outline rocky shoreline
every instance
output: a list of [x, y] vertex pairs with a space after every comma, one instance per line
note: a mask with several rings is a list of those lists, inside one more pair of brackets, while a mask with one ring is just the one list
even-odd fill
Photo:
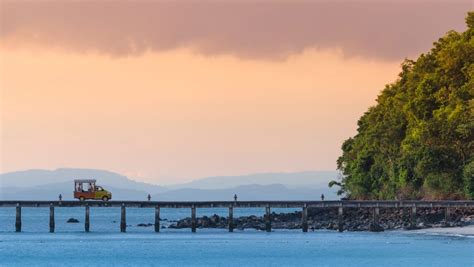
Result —
[[[418, 208], [416, 215], [416, 219], [412, 222], [411, 217], [411, 209], [407, 208], [403, 209], [387, 208], [380, 209], [378, 220], [374, 221], [373, 209], [345, 208], [343, 218], [339, 221], [337, 208], [308, 208], [308, 229], [313, 231], [321, 229], [347, 231], [370, 231], [377, 232], [389, 230], [410, 230], [443, 227], [459, 227], [467, 225], [474, 222], [474, 209], [451, 209], [449, 217], [447, 221], [445, 219], [445, 209], [439, 208]], [[271, 225], [272, 229], [302, 229], [302, 211], [297, 211], [292, 213], [271, 213]], [[255, 216], [253, 215], [234, 218], [233, 223], [235, 229], [243, 230], [247, 229], [266, 230], [264, 216]], [[197, 224], [197, 228], [228, 228], [228, 218], [215, 214], [211, 216], [204, 216], [196, 218]], [[191, 228], [191, 218], [188, 217], [171, 223], [168, 227], [174, 229]]]

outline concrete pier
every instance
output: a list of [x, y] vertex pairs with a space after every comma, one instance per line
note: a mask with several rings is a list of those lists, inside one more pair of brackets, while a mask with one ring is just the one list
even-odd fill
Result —
[[416, 224], [417, 208], [415, 205], [413, 207], [412, 205], [411, 214], [411, 222], [412, 226], [415, 226]]
[[90, 228], [90, 209], [89, 205], [86, 205], [85, 208], [85, 222], [84, 226], [85, 228], [85, 232], [89, 232]]
[[15, 207], [19, 205], [22, 207], [32, 207], [36, 208], [43, 207], [49, 207], [52, 202], [55, 207], [84, 207], [88, 205], [91, 207], [101, 207], [105, 208], [125, 206], [131, 208], [153, 208], [156, 206], [163, 208], [190, 208], [194, 206], [197, 208], [228, 208], [232, 206], [235, 208], [264, 208], [268, 206], [272, 208], [301, 208], [306, 204], [308, 208], [336, 208], [341, 206], [345, 208], [371, 208], [375, 207], [386, 208], [409, 208], [413, 207], [422, 208], [474, 208], [474, 200], [464, 200], [460, 201], [450, 200], [428, 201], [408, 200], [403, 201], [387, 200], [344, 200], [306, 201], [214, 201], [100, 201], [84, 201], [70, 200], [56, 201], [16, 200], [0, 200], [0, 208], [5, 207]]
[[448, 223], [451, 219], [451, 211], [449, 207], [446, 207], [445, 210], [445, 223]]
[[228, 224], [228, 226], [229, 232], [233, 232], [234, 228], [233, 215], [233, 206], [232, 206], [230, 207], [229, 207]]
[[122, 232], [126, 232], [126, 209], [125, 204], [122, 204], [121, 209], [121, 214], [120, 231]]
[[304, 232], [308, 232], [308, 209], [306, 203], [303, 207], [302, 212], [302, 231]]
[[343, 232], [344, 228], [343, 217], [343, 208], [341, 205], [338, 209], [338, 230], [339, 232]]
[[16, 206], [16, 213], [15, 230], [17, 232], [21, 232], [22, 225], [21, 218], [21, 207], [19, 203]]
[[378, 223], [379, 221], [380, 210], [379, 207], [375, 207], [374, 209], [373, 216], [373, 221], [374, 223]]
[[54, 233], [55, 229], [55, 220], [54, 207], [52, 203], [50, 206], [49, 226], [49, 231], [50, 233]]
[[160, 232], [160, 208], [161, 207], [157, 206], [155, 208], [155, 220], [154, 229], [156, 233]]
[[269, 205], [267, 205], [266, 208], [265, 222], [265, 226], [266, 232], [271, 232], [271, 210]]
[[416, 216], [417, 208], [445, 209], [445, 220], [450, 222], [452, 210], [459, 209], [470, 209], [474, 208], [474, 200], [456, 201], [447, 200], [439, 201], [417, 201], [413, 200], [399, 201], [379, 201], [377, 200], [357, 201], [249, 201], [148, 201], [26, 201], [10, 200], [6, 201], [0, 201], [0, 208], [5, 207], [16, 207], [15, 232], [21, 232], [22, 228], [22, 207], [35, 208], [50, 208], [49, 229], [51, 233], [55, 231], [55, 208], [80, 207], [85, 207], [85, 232], [89, 232], [90, 226], [90, 207], [101, 208], [121, 207], [120, 232], [126, 232], [126, 207], [139, 208], [155, 208], [155, 232], [160, 232], [160, 208], [191, 208], [191, 227], [193, 232], [196, 232], [197, 225], [196, 212], [197, 208], [229, 208], [229, 231], [232, 232], [235, 228], [233, 215], [234, 208], [265, 208], [264, 222], [266, 231], [271, 232], [271, 208], [302, 208], [302, 214], [301, 221], [302, 229], [305, 233], [308, 228], [308, 209], [311, 208], [317, 209], [322, 208], [338, 208], [338, 214], [339, 230], [343, 229], [342, 225], [344, 213], [343, 212], [344, 208], [373, 209], [373, 221], [378, 223], [380, 210], [384, 208], [407, 209], [411, 210], [410, 218], [412, 226], [416, 226]]
[[191, 209], [191, 228], [193, 229], [191, 229], [194, 234], [196, 231], [197, 224], [196, 219], [196, 207], [193, 205]]

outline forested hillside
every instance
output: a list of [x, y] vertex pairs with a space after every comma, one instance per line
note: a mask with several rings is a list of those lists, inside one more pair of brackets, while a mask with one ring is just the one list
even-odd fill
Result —
[[377, 99], [377, 104], [369, 109], [358, 121], [358, 133], [344, 142], [342, 146], [342, 156], [337, 160], [338, 168], [343, 174], [340, 180], [331, 182], [330, 185], [339, 185], [341, 189], [339, 193], [355, 199], [474, 199], [474, 138], [473, 134], [474, 124], [474, 37], [474, 12], [469, 12], [466, 19], [468, 29], [462, 33], [451, 31], [437, 41], [429, 52], [420, 56], [416, 61], [406, 59], [402, 65], [402, 70], [397, 81], [386, 86]]

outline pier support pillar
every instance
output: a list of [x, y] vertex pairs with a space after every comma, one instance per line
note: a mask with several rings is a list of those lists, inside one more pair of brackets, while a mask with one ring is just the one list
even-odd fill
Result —
[[417, 210], [416, 206], [413, 206], [411, 210], [411, 222], [412, 226], [415, 226], [416, 224], [416, 216]]
[[49, 231], [50, 233], [54, 233], [55, 229], [55, 222], [54, 211], [54, 207], [52, 203], [50, 204], [50, 208], [49, 225]]
[[271, 232], [271, 210], [269, 205], [267, 205], [266, 208], [265, 225], [266, 232]]
[[157, 206], [155, 208], [155, 223], [154, 225], [155, 231], [157, 234], [160, 230], [160, 208], [161, 207]]
[[378, 223], [379, 219], [380, 211], [379, 207], [375, 207], [374, 210], [373, 217], [373, 221], [374, 223]]
[[451, 209], [448, 207], [446, 207], [445, 210], [445, 222], [446, 224], [450, 221], [451, 217]]
[[88, 204], [86, 204], [85, 209], [85, 223], [84, 228], [85, 226], [85, 232], [89, 232], [90, 228], [90, 208]]
[[233, 213], [233, 206], [229, 207], [229, 209], [228, 224], [229, 232], [233, 232], [234, 228]]
[[192, 205], [191, 212], [191, 228], [193, 229], [191, 229], [194, 234], [196, 231], [196, 225], [197, 227], [196, 218], [196, 209], [195, 205]]
[[377, 206], [373, 208], [373, 220], [371, 224], [370, 222], [369, 229], [367, 229], [371, 232], [380, 232], [384, 231], [384, 228], [379, 224], [379, 220], [380, 210], [378, 206], [377, 204]]
[[308, 232], [308, 211], [307, 204], [305, 203], [302, 210], [302, 231], [304, 232]]
[[22, 223], [21, 220], [21, 207], [19, 203], [18, 203], [16, 207], [16, 213], [15, 230], [17, 232], [21, 232]]
[[121, 209], [121, 216], [120, 231], [122, 232], [126, 232], [126, 208], [124, 204], [122, 204]]
[[344, 227], [343, 220], [343, 208], [341, 205], [338, 209], [338, 230], [339, 232], [343, 232], [343, 225]]

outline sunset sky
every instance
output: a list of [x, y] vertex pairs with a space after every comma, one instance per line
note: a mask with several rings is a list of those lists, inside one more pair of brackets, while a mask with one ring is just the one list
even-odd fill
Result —
[[355, 134], [358, 118], [374, 103], [378, 93], [389, 83], [396, 79], [403, 58], [414, 58], [427, 51], [438, 38], [451, 29], [463, 31], [465, 14], [474, 8], [472, 1], [243, 1], [98, 1], [48, 1], [0, 0], [0, 124], [1, 136], [0, 173], [36, 168], [53, 169], [63, 167], [94, 168], [119, 172], [137, 180], [158, 183], [177, 183], [205, 176], [312, 170], [334, 170], [342, 141]]

